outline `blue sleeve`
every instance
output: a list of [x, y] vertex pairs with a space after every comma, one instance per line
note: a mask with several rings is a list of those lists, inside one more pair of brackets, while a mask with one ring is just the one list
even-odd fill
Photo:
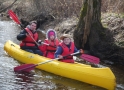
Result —
[[55, 56], [53, 57], [58, 58], [58, 55], [61, 55], [63, 51], [61, 46], [58, 46], [56, 52], [55, 51]]
[[75, 46], [74, 50], [74, 54], [76, 52], [78, 52], [78, 50]]

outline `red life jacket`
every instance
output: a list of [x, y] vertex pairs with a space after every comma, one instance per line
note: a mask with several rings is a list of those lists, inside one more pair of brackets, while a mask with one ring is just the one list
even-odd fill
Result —
[[54, 54], [56, 50], [58, 45], [59, 45], [59, 43], [58, 39], [55, 39], [53, 42], [47, 39], [45, 39], [45, 43], [49, 44], [50, 45], [46, 47], [46, 52], [44, 54], [45, 57], [52, 58], [53, 59], [54, 58]]
[[[38, 33], [35, 32], [35, 33], [33, 33], [28, 28], [25, 28], [26, 31], [31, 34], [26, 37], [26, 38], [22, 40], [22, 42], [21, 43], [20, 46], [35, 46], [36, 44], [35, 43], [34, 40], [37, 41], [38, 40]], [[34, 40], [31, 38], [31, 36], [34, 38]], [[32, 35], [30, 36], [30, 35]]]
[[45, 42], [50, 45], [48, 46], [47, 47], [48, 52], [50, 49], [50, 51], [54, 51], [55, 52], [58, 45], [59, 45], [59, 41], [57, 39], [53, 41], [53, 42], [47, 39], [45, 39]]
[[[64, 56], [74, 53], [74, 50], [75, 46], [73, 42], [72, 41], [69, 49], [63, 42], [59, 45], [62, 47], [63, 51], [61, 55]], [[63, 62], [74, 63], [73, 56], [68, 56], [64, 59], [59, 60]]]

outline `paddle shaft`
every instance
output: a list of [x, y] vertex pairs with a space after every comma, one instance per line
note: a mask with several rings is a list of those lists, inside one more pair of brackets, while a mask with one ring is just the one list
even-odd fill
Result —
[[32, 39], [36, 44], [38, 47], [39, 45], [34, 39], [29, 32], [27, 32]]
[[[53, 60], [58, 60], [60, 58], [54, 58], [56, 59], [47, 60], [47, 61], [36, 64], [36, 66], [50, 62], [55, 61]], [[77, 52], [73, 53], [62, 57], [72, 56], [80, 53], [81, 52]]]

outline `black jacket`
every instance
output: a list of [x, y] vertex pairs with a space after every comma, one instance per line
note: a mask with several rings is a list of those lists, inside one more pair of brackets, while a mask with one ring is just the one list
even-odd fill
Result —
[[20, 32], [21, 33], [17, 35], [17, 40], [21, 41], [22, 40], [26, 38], [26, 32], [27, 34], [26, 30], [23, 30]]
[[[17, 36], [17, 40], [21, 41], [26, 38], [26, 34], [27, 34], [29, 33], [25, 30], [22, 30]], [[22, 46], [21, 49], [38, 49], [37, 44], [35, 47], [31, 47], [27, 46], [29, 47], [25, 46]], [[35, 33], [35, 32], [34, 31], [34, 33]], [[38, 41], [38, 40], [37, 39], [37, 41]]]

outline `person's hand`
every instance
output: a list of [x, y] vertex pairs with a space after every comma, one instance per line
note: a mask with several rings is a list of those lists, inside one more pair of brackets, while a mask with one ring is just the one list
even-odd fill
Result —
[[38, 40], [38, 42], [41, 46], [42, 43], [42, 40]]
[[38, 40], [38, 42], [42, 42], [42, 40]]
[[81, 49], [79, 50], [82, 55], [84, 52], [84, 51], [85, 50]]
[[60, 59], [63, 59], [63, 56], [62, 55], [58, 55], [59, 60]]

